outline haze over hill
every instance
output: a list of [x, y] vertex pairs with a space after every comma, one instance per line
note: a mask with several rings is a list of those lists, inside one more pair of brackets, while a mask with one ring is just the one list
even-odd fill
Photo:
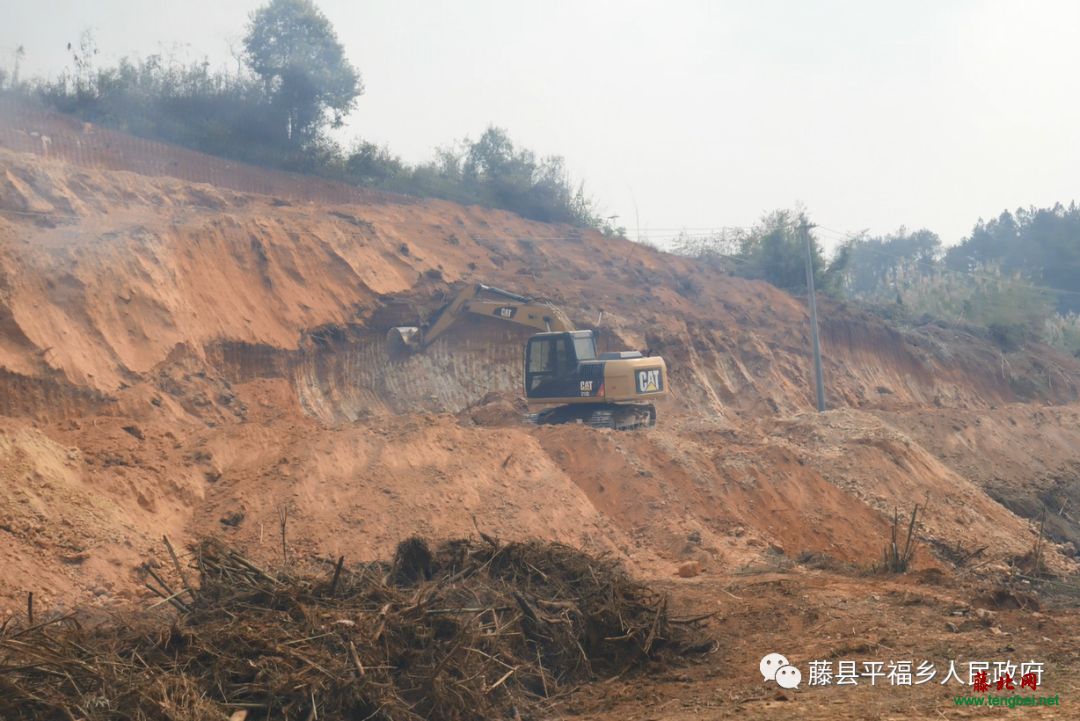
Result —
[[[1036, 10], [1005, 2], [907, 3], [890, 7], [847, 0], [812, 4], [684, 2], [664, 5], [617, 2], [553, 2], [531, 9], [505, 3], [327, 2], [320, 3], [369, 86], [344, 134], [387, 144], [413, 163], [429, 158], [434, 148], [467, 135], [476, 138], [489, 123], [508, 128], [525, 146], [566, 156], [571, 169], [630, 232], [664, 240], [679, 229], [750, 225], [764, 212], [802, 201], [821, 225], [843, 231], [891, 232], [901, 225], [931, 228], [951, 245], [969, 232], [974, 222], [1017, 207], [1046, 206], [1075, 199], [1074, 169], [1080, 160], [1075, 128], [1080, 119], [1071, 73], [1080, 61], [1070, 30], [1080, 24], [1075, 2], [1041, 2]], [[95, 33], [102, 63], [160, 52], [234, 68], [245, 21], [260, 2], [197, 2], [165, 7], [121, 0], [86, 3], [58, 0], [45, 4], [9, 2], [0, 32], [0, 66], [10, 67], [16, 46], [24, 46], [23, 75], [55, 75], [71, 62], [66, 48], [88, 27]]]

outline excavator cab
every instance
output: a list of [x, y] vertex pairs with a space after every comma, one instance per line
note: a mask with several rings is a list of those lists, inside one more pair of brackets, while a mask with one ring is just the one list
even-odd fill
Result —
[[551, 398], [582, 397], [587, 391], [590, 396], [600, 391], [603, 379], [601, 366], [599, 375], [591, 371], [588, 362], [598, 360], [594, 331], [585, 330], [562, 332], [540, 333], [529, 339], [526, 349], [526, 365], [525, 372], [526, 394], [528, 398]]
[[655, 425], [656, 411], [651, 401], [666, 394], [666, 365], [662, 358], [646, 356], [636, 351], [598, 353], [595, 332], [591, 330], [558, 331], [534, 334], [526, 345], [524, 363], [525, 395], [531, 411], [535, 411], [536, 422], [553, 424], [580, 421], [593, 426], [615, 428], [633, 428]]

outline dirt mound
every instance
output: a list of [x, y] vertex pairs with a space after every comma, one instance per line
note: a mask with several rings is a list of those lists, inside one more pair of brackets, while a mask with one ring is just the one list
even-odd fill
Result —
[[373, 563], [346, 570], [342, 560], [322, 573], [264, 569], [217, 541], [202, 541], [194, 552], [201, 583], [191, 587], [178, 563], [171, 588], [160, 574], [146, 567], [161, 598], [181, 611], [180, 622], [163, 619], [82, 628], [72, 616], [36, 625], [11, 624], [0, 630], [0, 714], [4, 719], [37, 719], [78, 713], [87, 720], [114, 718], [117, 711], [143, 719], [223, 718], [240, 709], [243, 716], [397, 719], [484, 719], [513, 715], [559, 695], [579, 680], [626, 673], [670, 650], [712, 647], [695, 633], [695, 622], [672, 620], [664, 596], [633, 580], [617, 565], [563, 546], [536, 542], [503, 545], [488, 537], [486, 541], [450, 540], [432, 549], [419, 537], [399, 545], [393, 563]]
[[1076, 406], [1059, 406], [1011, 404], [981, 412], [953, 409], [939, 409], [878, 414], [889, 424], [899, 429], [985, 492], [991, 499], [1020, 516], [1042, 523], [1049, 538], [1066, 546], [1068, 555], [1075, 555], [1080, 546], [1080, 464], [1073, 449], [1080, 447], [1080, 409]]
[[943, 557], [956, 558], [992, 545], [994, 555], [1001, 558], [1018, 558], [1033, 548], [1037, 542], [1036, 527], [1028, 520], [1018, 517], [985, 493], [976, 482], [959, 473], [903, 432], [866, 413], [845, 408], [819, 416], [805, 415], [779, 421], [770, 431], [772, 442], [796, 449], [834, 485], [886, 517], [891, 517], [895, 510], [906, 516], [916, 504], [920, 507], [920, 539], [931, 547], [943, 552]]
[[487, 394], [476, 403], [463, 410], [458, 415], [463, 421], [467, 420], [478, 426], [489, 427], [522, 425], [526, 423], [526, 417], [528, 413], [528, 406], [522, 398], [505, 392], [492, 392]]

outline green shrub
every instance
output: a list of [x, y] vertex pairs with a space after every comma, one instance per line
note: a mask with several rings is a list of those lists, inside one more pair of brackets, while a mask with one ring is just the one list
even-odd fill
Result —
[[1044, 332], [1047, 342], [1065, 352], [1080, 358], [1080, 314], [1074, 313], [1062, 314], [1056, 313], [1045, 321]]
[[455, 202], [501, 208], [535, 220], [595, 228], [609, 235], [626, 234], [601, 215], [581, 184], [573, 184], [562, 156], [537, 157], [531, 150], [516, 146], [505, 130], [489, 126], [476, 142], [465, 140], [437, 151], [433, 160], [411, 166], [387, 148], [359, 139], [348, 154], [324, 132], [339, 125], [363, 90], [359, 74], [346, 60], [331, 26], [310, 0], [273, 0], [253, 14], [245, 41], [247, 67], [232, 71], [211, 69], [207, 60], [185, 64], [156, 55], [135, 59], [123, 58], [115, 66], [99, 68], [93, 64], [98, 50], [89, 32], [72, 51], [72, 66], [56, 78], [22, 82], [0, 74], [0, 91], [107, 127], [238, 160], [421, 197], [440, 197]]
[[740, 276], [764, 280], [778, 287], [793, 291], [804, 290], [806, 286], [806, 236], [810, 235], [811, 251], [815, 283], [818, 289], [830, 293], [837, 289], [839, 276], [845, 261], [841, 257], [827, 267], [819, 244], [812, 233], [814, 227], [803, 210], [778, 210], [764, 216], [755, 226], [749, 229], [730, 229], [704, 235], [678, 234], [672, 245], [672, 252], [696, 258], [716, 268], [722, 268]]

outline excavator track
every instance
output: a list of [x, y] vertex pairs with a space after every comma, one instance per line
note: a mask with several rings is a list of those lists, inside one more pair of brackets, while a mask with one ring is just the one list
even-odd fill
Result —
[[622, 405], [607, 404], [598, 406], [590, 405], [573, 405], [563, 406], [528, 415], [529, 420], [539, 425], [557, 425], [575, 423], [580, 423], [596, 428], [607, 428], [617, 430], [636, 430], [655, 426], [657, 416], [655, 407], [651, 404], [628, 404]]

